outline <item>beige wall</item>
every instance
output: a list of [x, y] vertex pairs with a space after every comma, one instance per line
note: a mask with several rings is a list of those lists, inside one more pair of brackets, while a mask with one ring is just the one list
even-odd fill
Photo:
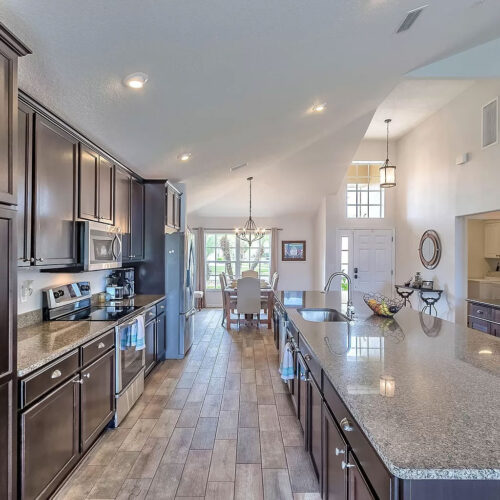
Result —
[[470, 219], [467, 222], [468, 256], [468, 278], [482, 278], [491, 270], [489, 262], [484, 258], [484, 220]]

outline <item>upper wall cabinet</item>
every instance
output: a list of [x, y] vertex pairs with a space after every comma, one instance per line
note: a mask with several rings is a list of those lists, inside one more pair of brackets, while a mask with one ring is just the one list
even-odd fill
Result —
[[32, 52], [10, 33], [4, 26], [0, 24], [0, 203], [16, 205], [17, 201], [17, 190], [15, 184], [15, 165], [16, 159], [18, 126], [17, 121], [17, 58]]
[[144, 185], [132, 177], [131, 184], [131, 206], [130, 229], [130, 246], [131, 252], [128, 261], [139, 261], [144, 259]]
[[115, 226], [119, 228], [122, 233], [122, 260], [126, 261], [131, 254], [130, 247], [130, 218], [131, 202], [130, 198], [131, 182], [131, 177], [128, 172], [120, 168], [116, 168], [115, 175]]
[[79, 218], [112, 224], [114, 217], [113, 211], [114, 203], [114, 166], [111, 162], [89, 147], [80, 143], [79, 154]]
[[181, 226], [181, 196], [178, 191], [173, 188], [168, 182], [166, 185], [166, 206], [165, 223], [166, 227], [175, 230], [179, 230]]
[[494, 221], [496, 222], [486, 222], [484, 225], [484, 258], [492, 258], [496, 259], [500, 258], [500, 222]]
[[33, 246], [32, 251], [36, 266], [55, 266], [76, 265], [78, 261], [76, 219], [76, 202], [75, 191], [77, 183], [77, 160], [78, 140], [48, 120], [35, 114], [34, 153]]

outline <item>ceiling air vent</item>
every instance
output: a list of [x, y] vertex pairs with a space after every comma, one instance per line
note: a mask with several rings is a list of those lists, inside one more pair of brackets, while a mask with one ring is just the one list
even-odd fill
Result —
[[400, 33], [409, 30], [425, 8], [428, 6], [426, 5], [420, 7], [413, 10], [409, 11], [407, 15], [397, 30], [396, 33]]

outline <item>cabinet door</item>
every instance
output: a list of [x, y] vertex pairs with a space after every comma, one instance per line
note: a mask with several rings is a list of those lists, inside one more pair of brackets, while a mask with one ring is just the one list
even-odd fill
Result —
[[490, 327], [490, 331], [489, 333], [495, 336], [500, 337], [500, 324], [492, 323], [491, 323]]
[[320, 390], [310, 375], [309, 376], [310, 380], [309, 385], [309, 397], [308, 402], [310, 422], [308, 431], [310, 436], [309, 443], [309, 450], [314, 468], [318, 477], [321, 478], [322, 446], [322, 398]]
[[79, 155], [79, 218], [98, 221], [98, 184], [99, 162], [99, 154], [83, 144], [80, 144]]
[[490, 328], [491, 323], [488, 321], [483, 320], [479, 319], [469, 316], [468, 319], [468, 327], [486, 333], [491, 333]]
[[175, 206], [174, 193], [171, 188], [167, 186], [166, 193], [167, 200], [166, 201], [166, 225], [172, 228], [176, 227], [175, 226]]
[[113, 212], [114, 204], [114, 165], [108, 160], [100, 156], [99, 175], [99, 180], [98, 184], [99, 188], [98, 209], [98, 215], [99, 221], [104, 223], [113, 224], [114, 216]]
[[348, 479], [348, 500], [374, 500], [377, 498], [372, 493], [359, 467], [359, 465], [352, 455], [351, 453], [349, 458]]
[[16, 174], [17, 192], [17, 266], [29, 266], [31, 255], [31, 208], [32, 186], [32, 143], [33, 121], [33, 110], [20, 102], [18, 110], [18, 153]]
[[345, 470], [342, 467], [342, 461], [346, 461], [347, 446], [327, 406], [323, 402], [323, 440], [322, 479], [323, 500], [345, 500], [347, 495], [347, 478]]
[[130, 216], [131, 208], [130, 204], [131, 176], [124, 170], [117, 168], [115, 172], [115, 225], [120, 228], [122, 235], [122, 261], [126, 262], [130, 260], [131, 251], [130, 244]]
[[113, 416], [115, 405], [114, 377], [115, 353], [113, 349], [86, 368], [82, 373], [81, 398], [81, 451], [85, 451], [95, 440], [102, 429], [106, 426]]
[[145, 373], [148, 374], [155, 365], [156, 357], [156, 320], [153, 320], [146, 324], [145, 329], [145, 341], [146, 345], [145, 354]]
[[0, 42], [0, 203], [11, 204], [17, 204], [17, 195], [15, 183], [15, 175], [14, 168], [15, 160], [14, 153], [17, 147], [17, 58], [13, 51], [8, 48], [4, 43]]
[[308, 414], [308, 400], [309, 384], [308, 379], [310, 375], [306, 365], [301, 355], [299, 353], [297, 356], [298, 396], [298, 416], [304, 435], [305, 444], [307, 448], [308, 440], [307, 424]]
[[180, 229], [181, 223], [181, 197], [176, 193], [174, 193], [174, 227], [178, 229]]
[[21, 469], [20, 473], [21, 497], [26, 500], [33, 499], [40, 497], [47, 498], [55, 489], [61, 480], [73, 466], [78, 459], [79, 409], [79, 377], [74, 377], [47, 396], [31, 408], [20, 415], [20, 457]]
[[77, 264], [77, 258], [75, 210], [75, 194], [77, 163], [76, 158], [78, 141], [57, 126], [35, 114], [35, 143], [34, 170], [35, 174], [34, 185], [34, 207], [33, 236], [35, 264], [42, 266], [72, 265]]
[[487, 222], [484, 226], [484, 256], [488, 258], [496, 258], [500, 257], [500, 223], [496, 222]]
[[132, 177], [131, 186], [131, 255], [130, 259], [135, 261], [144, 259], [144, 186]]
[[159, 361], [163, 360], [165, 358], [166, 348], [166, 318], [165, 313], [161, 313], [156, 319], [157, 323], [156, 350], [156, 360]]

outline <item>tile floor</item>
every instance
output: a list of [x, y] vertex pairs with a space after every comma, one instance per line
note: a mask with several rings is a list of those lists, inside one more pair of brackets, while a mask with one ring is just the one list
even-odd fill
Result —
[[222, 310], [206, 309], [196, 315], [194, 345], [184, 360], [168, 360], [160, 364], [147, 379], [144, 393], [119, 428], [107, 430], [76, 471], [70, 477], [58, 494], [56, 499], [172, 499], [176, 498], [235, 499], [266, 499], [319, 500], [318, 486], [309, 457], [304, 451], [302, 431], [294, 414], [289, 395], [277, 372], [278, 355], [273, 342], [272, 332], [264, 327], [229, 331], [221, 326]]

